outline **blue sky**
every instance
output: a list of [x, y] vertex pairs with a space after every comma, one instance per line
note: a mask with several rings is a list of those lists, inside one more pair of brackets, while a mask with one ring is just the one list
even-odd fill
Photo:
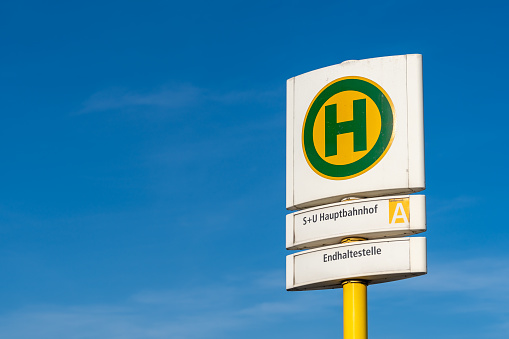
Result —
[[0, 6], [0, 78], [2, 186], [0, 197], [0, 338], [18, 339], [260, 338], [342, 337], [342, 291], [285, 292], [285, 144], [285, 87], [287, 78], [347, 60], [413, 53], [423, 54], [428, 232], [428, 276], [369, 287], [369, 333], [371, 338], [506, 338], [509, 331], [509, 256], [507, 252], [507, 147], [507, 46], [509, 5], [503, 1], [437, 1], [415, 2], [395, 1], [258, 1], [254, 2], [90, 1], [80, 3], [64, 1], [4, 1]]

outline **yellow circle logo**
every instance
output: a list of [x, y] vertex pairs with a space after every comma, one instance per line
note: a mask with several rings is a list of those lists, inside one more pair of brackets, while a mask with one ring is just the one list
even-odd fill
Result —
[[323, 88], [314, 99], [307, 112], [303, 127], [302, 138], [304, 154], [309, 165], [317, 174], [330, 179], [348, 179], [364, 173], [377, 164], [387, 152], [392, 142], [394, 135], [394, 108], [391, 100], [387, 94], [379, 85], [368, 79], [359, 77], [346, 77], [335, 80]]

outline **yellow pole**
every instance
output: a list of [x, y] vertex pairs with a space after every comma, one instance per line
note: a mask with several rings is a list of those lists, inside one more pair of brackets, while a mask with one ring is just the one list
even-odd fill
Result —
[[361, 281], [351, 280], [343, 283], [343, 301], [344, 339], [367, 339], [367, 285]]
[[[342, 283], [343, 291], [343, 318], [344, 322], [343, 327], [344, 331], [344, 339], [367, 339], [367, 285], [365, 282], [357, 280], [349, 280]], [[345, 243], [366, 240], [362, 238], [348, 238], [342, 240], [341, 243]]]

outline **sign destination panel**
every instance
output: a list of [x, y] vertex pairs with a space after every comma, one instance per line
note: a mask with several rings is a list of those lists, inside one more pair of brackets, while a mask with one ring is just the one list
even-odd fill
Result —
[[426, 231], [425, 195], [404, 195], [398, 196], [353, 200], [307, 209], [286, 215], [286, 247], [290, 250], [307, 249], [340, 243], [343, 238], [350, 237], [360, 237], [368, 239], [375, 239], [404, 236], [420, 233]]
[[418, 192], [425, 188], [422, 88], [422, 55], [402, 55], [362, 60], [348, 61], [303, 74], [287, 80], [287, 209], [294, 210], [337, 202], [346, 197], [352, 196], [363, 198]]
[[403, 238], [362, 241], [318, 248], [288, 255], [286, 259], [286, 288], [293, 291], [336, 288], [340, 288], [342, 281], [356, 279], [365, 281], [369, 284], [374, 284], [403, 279], [425, 274], [427, 273], [426, 250], [426, 237], [413, 237], [411, 238]]

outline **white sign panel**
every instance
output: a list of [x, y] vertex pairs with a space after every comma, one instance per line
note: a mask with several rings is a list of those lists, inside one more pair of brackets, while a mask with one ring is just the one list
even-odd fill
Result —
[[292, 213], [286, 216], [286, 247], [290, 250], [308, 249], [327, 245], [338, 244], [345, 237], [359, 237], [371, 239], [405, 236], [420, 233], [426, 230], [425, 195], [405, 195], [387, 197], [354, 200], [312, 208]]
[[425, 189], [424, 164], [423, 110], [422, 83], [422, 55], [403, 55], [346, 62], [306, 73], [287, 80], [287, 209], [296, 210], [340, 201], [345, 197], [365, 198], [395, 194], [407, 194]]
[[324, 247], [316, 249], [298, 252], [287, 256], [286, 269], [287, 273], [286, 282], [286, 290], [306, 290], [336, 288], [341, 287], [341, 281], [356, 279], [367, 281], [369, 285], [373, 284], [403, 279], [427, 273], [426, 252], [426, 238], [420, 237], [411, 238], [403, 238], [363, 241]]

